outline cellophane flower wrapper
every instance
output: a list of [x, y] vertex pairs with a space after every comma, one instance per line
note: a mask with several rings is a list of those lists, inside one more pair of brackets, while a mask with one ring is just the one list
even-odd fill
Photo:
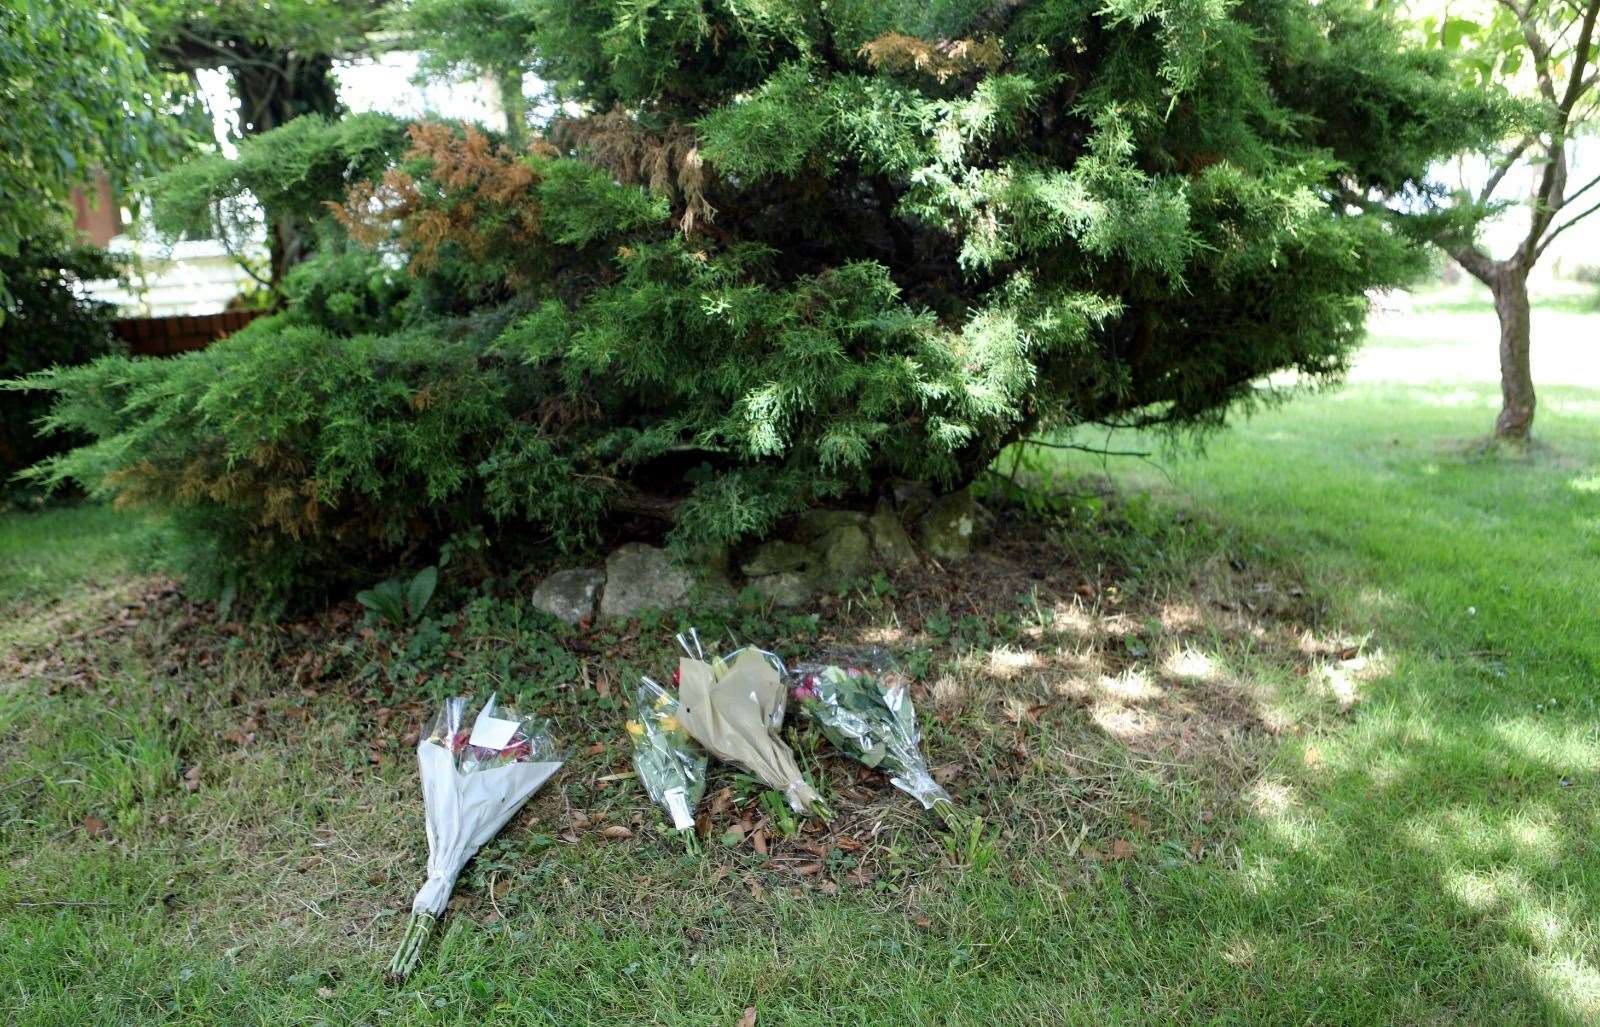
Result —
[[[754, 652], [773, 668], [780, 680], [788, 679], [788, 670], [782, 659], [777, 654], [752, 645], [739, 646], [722, 655], [707, 654], [696, 629], [690, 628], [688, 632], [678, 634], [675, 638], [686, 657], [706, 663], [710, 666], [714, 680], [720, 681], [746, 651]], [[774, 732], [781, 730], [786, 712], [785, 697], [781, 695], [772, 706], [768, 718], [768, 724]], [[680, 670], [673, 673], [674, 684], [681, 687]]]
[[420, 738], [417, 749], [429, 852], [426, 881], [415, 897], [406, 936], [389, 969], [391, 979], [403, 979], [414, 968], [423, 942], [446, 906], [460, 871], [481, 846], [495, 836], [526, 802], [565, 763], [565, 755], [549, 729], [549, 722], [521, 716], [500, 706], [492, 695], [474, 717], [469, 698], [447, 698]]
[[910, 693], [908, 677], [897, 670], [887, 654], [876, 650], [834, 655], [794, 666], [792, 695], [802, 711], [838, 749], [867, 766], [888, 773], [891, 784], [950, 822], [957, 809], [947, 791], [934, 780], [920, 748], [921, 735]]
[[663, 807], [690, 850], [697, 848], [694, 809], [703, 795], [706, 784], [707, 756], [681, 724], [679, 698], [646, 676], [635, 693], [634, 717], [626, 724], [633, 746], [633, 766], [650, 798]]
[[680, 721], [692, 737], [717, 758], [740, 767], [783, 794], [794, 811], [827, 819], [833, 814], [814, 787], [805, 780], [792, 752], [778, 735], [784, 717], [786, 698], [783, 663], [775, 655], [748, 645], [724, 657], [704, 658], [696, 636], [694, 648], [684, 643], [686, 653], [675, 676], [679, 685]]

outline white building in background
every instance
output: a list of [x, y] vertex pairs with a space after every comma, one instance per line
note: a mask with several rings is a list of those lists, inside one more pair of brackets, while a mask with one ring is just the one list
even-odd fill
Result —
[[[236, 256], [220, 240], [182, 240], [170, 243], [155, 236], [146, 219], [137, 218], [124, 208], [120, 217], [100, 217], [80, 209], [79, 223], [95, 242], [130, 259], [128, 287], [113, 281], [91, 283], [88, 290], [93, 297], [116, 304], [125, 316], [164, 316], [211, 314], [223, 311], [237, 296], [258, 286], [240, 262], [264, 268], [267, 258], [264, 231]], [[504, 116], [498, 105], [496, 90], [487, 82], [414, 81], [418, 64], [415, 53], [397, 51], [335, 65], [341, 101], [353, 112], [379, 111], [410, 119], [428, 115], [477, 122], [503, 130]], [[230, 135], [237, 127], [237, 114], [226, 71], [201, 71], [198, 76], [208, 109], [213, 112], [215, 133], [224, 153], [234, 153]], [[109, 190], [101, 189], [103, 201], [109, 201]]]

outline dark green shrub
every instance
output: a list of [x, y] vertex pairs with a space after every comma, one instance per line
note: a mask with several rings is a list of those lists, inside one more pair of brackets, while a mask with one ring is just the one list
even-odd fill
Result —
[[407, 323], [413, 280], [397, 262], [366, 249], [334, 243], [292, 268], [286, 275], [283, 292], [293, 319], [324, 328], [338, 335], [385, 334], [397, 331]]
[[[82, 364], [120, 348], [109, 326], [115, 311], [110, 305], [86, 299], [80, 292], [83, 282], [117, 277], [122, 268], [102, 250], [72, 243], [63, 235], [25, 240], [15, 256], [0, 255], [0, 280], [7, 283], [8, 291], [0, 294], [0, 379], [10, 379], [52, 367]], [[14, 476], [27, 467], [86, 438], [79, 434], [51, 437], [39, 434], [36, 422], [48, 412], [50, 396], [37, 390], [7, 393], [0, 405], [0, 495], [15, 489]]]
[[[472, 347], [421, 333], [343, 338], [275, 314], [202, 351], [170, 360], [113, 358], [52, 373], [48, 382], [62, 396], [51, 415], [52, 424], [97, 435], [100, 440], [47, 461], [36, 472], [41, 479], [82, 481], [96, 496], [170, 513], [183, 547], [176, 560], [202, 592], [236, 595], [244, 605], [277, 608], [323, 595], [330, 587], [381, 580], [399, 563], [431, 561], [443, 540], [488, 516], [559, 518], [554, 541], [567, 546], [583, 542], [598, 513], [593, 486], [580, 477], [548, 473], [531, 494], [524, 474], [528, 440], [518, 432], [513, 374], [479, 359]], [[544, 458], [541, 470], [560, 463]]]
[[99, 438], [43, 473], [173, 512], [220, 573], [276, 595], [386, 578], [395, 561], [426, 562], [440, 537], [473, 525], [575, 545], [616, 514], [651, 513], [677, 544], [718, 543], [766, 533], [785, 515], [845, 496], [861, 502], [891, 477], [962, 487], [1020, 435], [1088, 423], [1211, 426], [1273, 371], [1325, 382], [1340, 373], [1361, 332], [1368, 291], [1403, 282], [1425, 264], [1413, 239], [1434, 223], [1384, 206], [1426, 210], [1430, 163], [1501, 128], [1502, 103], [1458, 86], [1440, 54], [1408, 52], [1386, 14], [1347, 0], [1255, 0], [1241, 4], [1050, 0], [1008, 4], [843, 2], [737, 5], [697, 0], [527, 0], [531, 53], [541, 76], [591, 115], [560, 120], [524, 152], [510, 153], [482, 134], [441, 125], [412, 126], [404, 154], [382, 120], [296, 123], [253, 139], [234, 164], [210, 161], [168, 181], [191, 219], [249, 191], [309, 213], [340, 197], [339, 226], [412, 276], [403, 300], [342, 244], [290, 286], [290, 310], [208, 353], [153, 369], [115, 361], [38, 380], [61, 396], [55, 421]]

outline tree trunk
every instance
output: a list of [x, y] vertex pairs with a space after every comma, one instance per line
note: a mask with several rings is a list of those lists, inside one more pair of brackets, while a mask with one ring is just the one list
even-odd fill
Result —
[[[274, 129], [303, 114], [313, 113], [335, 118], [342, 112], [331, 58], [321, 55], [303, 57], [284, 51], [254, 48], [243, 40], [234, 47], [244, 58], [228, 67], [233, 76], [240, 121], [240, 135], [247, 137]], [[269, 279], [274, 291], [281, 289], [286, 273], [309, 254], [312, 227], [304, 218], [267, 210], [266, 217], [269, 252]]]
[[1513, 265], [1500, 267], [1489, 283], [1493, 295], [1500, 326], [1499, 354], [1502, 396], [1502, 409], [1496, 420], [1494, 435], [1499, 440], [1522, 443], [1528, 440], [1534, 419], [1536, 400], [1530, 365], [1531, 308], [1528, 293], [1526, 272]]
[[506, 141], [511, 150], [520, 152], [527, 146], [527, 104], [523, 89], [523, 78], [521, 67], [500, 71], [496, 76], [498, 100], [506, 121]]

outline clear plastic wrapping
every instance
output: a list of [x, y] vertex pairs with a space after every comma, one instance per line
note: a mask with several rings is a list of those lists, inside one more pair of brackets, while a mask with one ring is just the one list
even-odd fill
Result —
[[694, 810], [706, 788], [707, 755], [693, 740], [680, 721], [680, 700], [647, 676], [636, 690], [634, 716], [626, 725], [634, 748], [633, 765], [641, 782], [652, 799], [663, 807], [691, 850], [698, 846], [694, 830]]
[[943, 787], [934, 780], [920, 748], [921, 735], [909, 689], [909, 679], [897, 669], [891, 657], [881, 649], [873, 649], [833, 654], [794, 667], [791, 694], [802, 711], [840, 751], [871, 768], [886, 772], [894, 786], [917, 799], [927, 809], [933, 810], [948, 822], [955, 813], [955, 804]]

